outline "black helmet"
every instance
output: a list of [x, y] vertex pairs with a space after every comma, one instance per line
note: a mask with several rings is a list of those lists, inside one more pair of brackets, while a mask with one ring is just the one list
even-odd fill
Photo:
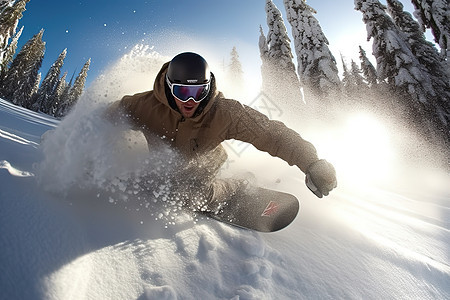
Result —
[[209, 67], [205, 59], [201, 56], [195, 53], [190, 52], [187, 52], [176, 55], [170, 62], [168, 67], [167, 76], [171, 83], [190, 84], [198, 84], [209, 83], [211, 78]]

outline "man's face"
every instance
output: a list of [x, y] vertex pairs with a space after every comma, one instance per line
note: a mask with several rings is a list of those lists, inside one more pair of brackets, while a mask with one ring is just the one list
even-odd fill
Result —
[[179, 98], [174, 97], [175, 99], [176, 104], [183, 117], [187, 118], [191, 118], [194, 114], [198, 107], [200, 103], [197, 103], [194, 101], [192, 99], [186, 102], [183, 102], [178, 99]]

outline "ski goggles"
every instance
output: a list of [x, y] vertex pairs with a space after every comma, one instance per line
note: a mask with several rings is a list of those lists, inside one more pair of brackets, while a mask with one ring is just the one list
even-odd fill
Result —
[[192, 99], [194, 102], [198, 103], [205, 99], [209, 92], [210, 88], [210, 83], [203, 84], [197, 85], [187, 85], [183, 84], [171, 83], [168, 77], [166, 75], [166, 81], [171, 91], [172, 95], [182, 102], [187, 102]]

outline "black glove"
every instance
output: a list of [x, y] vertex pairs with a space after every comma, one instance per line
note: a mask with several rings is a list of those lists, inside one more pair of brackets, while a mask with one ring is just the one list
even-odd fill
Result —
[[328, 195], [331, 190], [337, 186], [336, 173], [335, 169], [332, 164], [322, 159], [323, 160], [318, 160], [309, 165], [306, 172], [306, 177], [305, 181], [307, 186], [317, 197], [321, 198]]

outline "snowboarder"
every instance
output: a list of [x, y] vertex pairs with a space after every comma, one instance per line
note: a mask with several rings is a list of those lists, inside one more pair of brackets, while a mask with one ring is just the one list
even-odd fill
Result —
[[179, 176], [191, 180], [185, 187], [193, 182], [204, 187], [203, 191], [207, 195], [204, 204], [211, 210], [215, 201], [219, 201], [232, 190], [240, 188], [239, 180], [232, 181], [217, 180], [215, 176], [227, 158], [227, 153], [220, 143], [231, 138], [250, 143], [258, 149], [285, 160], [289, 165], [295, 165], [306, 174], [306, 185], [320, 198], [327, 195], [337, 185], [335, 169], [328, 161], [318, 158], [315, 147], [296, 132], [279, 121], [271, 120], [263, 114], [235, 100], [225, 98], [223, 94], [217, 90], [215, 78], [204, 58], [196, 53], [186, 52], [178, 55], [163, 65], [155, 80], [153, 90], [127, 96], [111, 104], [106, 111], [107, 118], [115, 123], [129, 122], [134, 128], [143, 132], [151, 149], [156, 136], [166, 141], [195, 167]]

